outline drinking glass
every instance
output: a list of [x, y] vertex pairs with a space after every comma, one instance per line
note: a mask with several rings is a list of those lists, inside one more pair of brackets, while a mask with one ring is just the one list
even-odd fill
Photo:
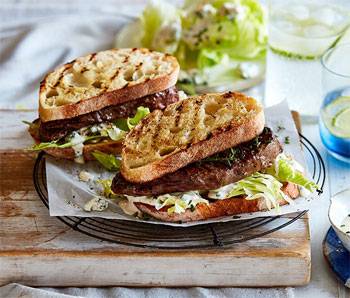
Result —
[[329, 48], [333, 46], [344, 33], [350, 22], [350, 16], [347, 8], [333, 5], [339, 1], [305, 0], [269, 0], [269, 15], [269, 48], [267, 58], [267, 64], [265, 98], [265, 105], [269, 106], [286, 99], [291, 109], [296, 110], [302, 115], [303, 120], [317, 121], [322, 99], [321, 74], [322, 70], [320, 58]]
[[334, 47], [326, 52], [321, 60], [323, 69], [322, 74], [322, 81], [324, 98], [321, 110], [321, 115], [319, 123], [321, 140], [330, 154], [337, 158], [346, 162], [350, 163], [350, 43]]

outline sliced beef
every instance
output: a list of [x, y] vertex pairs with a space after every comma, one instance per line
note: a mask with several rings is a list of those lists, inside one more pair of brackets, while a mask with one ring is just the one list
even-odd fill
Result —
[[121, 104], [106, 107], [100, 110], [81, 115], [73, 118], [44, 122], [40, 122], [39, 130], [40, 140], [43, 141], [50, 141], [59, 139], [66, 136], [73, 131], [87, 126], [104, 122], [109, 122], [121, 118], [125, 118], [134, 116], [138, 107], [143, 106], [149, 108], [151, 111], [157, 109], [163, 109], [168, 105], [177, 102], [179, 99], [178, 93], [175, 86], [162, 91], [134, 100], [129, 101]]
[[271, 165], [275, 158], [283, 150], [278, 140], [273, 136], [272, 131], [268, 128], [264, 128], [263, 132], [257, 137], [251, 141], [245, 143], [195, 163], [189, 165], [173, 173], [164, 176], [151, 182], [140, 184], [131, 183], [124, 179], [122, 175], [118, 173], [113, 180], [112, 189], [115, 193], [137, 196], [144, 196], [158, 195], [167, 193], [191, 191], [192, 190], [212, 190], [220, 187], [240, 180]]

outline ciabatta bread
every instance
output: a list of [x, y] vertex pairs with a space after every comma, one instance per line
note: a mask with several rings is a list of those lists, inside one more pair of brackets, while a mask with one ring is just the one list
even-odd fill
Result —
[[145, 117], [125, 138], [122, 153], [122, 162], [121, 173], [125, 179], [135, 183], [142, 183], [156, 179], [168, 173], [172, 173], [188, 164], [202, 159], [252, 139], [262, 132], [265, 122], [263, 109], [254, 99], [239, 93], [227, 92], [228, 93], [207, 94], [199, 96], [195, 96], [168, 106], [164, 111], [157, 110]]
[[[166, 208], [158, 210], [153, 206], [142, 203], [135, 203], [136, 207], [141, 211], [159, 220], [169, 222], [184, 222], [204, 220], [212, 218], [216, 218], [224, 216], [229, 216], [238, 214], [255, 212], [268, 210], [264, 199], [247, 200], [242, 196], [221, 200], [217, 200], [207, 205], [202, 203], [197, 205], [193, 211], [188, 209], [184, 212], [179, 214], [175, 213], [169, 215]], [[299, 197], [299, 190], [297, 185], [288, 182], [282, 188], [283, 192], [292, 199]], [[287, 204], [286, 200], [279, 203], [280, 206]]]
[[56, 69], [47, 75], [40, 84], [39, 101], [39, 118], [44, 122], [75, 117], [80, 115], [99, 110], [107, 106], [114, 105], [162, 91], [176, 84], [179, 71], [179, 65], [175, 57], [168, 54], [161, 53], [142, 48], [136, 49], [115, 49], [96, 53], [81, 57]]
[[[98, 151], [109, 154], [118, 155], [120, 154], [122, 146], [122, 141], [115, 141], [110, 140], [92, 144], [85, 144], [83, 148], [83, 152], [82, 156], [84, 161], [88, 161], [95, 160], [94, 156], [92, 154], [93, 152]], [[57, 158], [63, 159], [74, 160], [76, 159], [74, 150], [71, 148], [50, 148], [43, 150], [48, 154]]]

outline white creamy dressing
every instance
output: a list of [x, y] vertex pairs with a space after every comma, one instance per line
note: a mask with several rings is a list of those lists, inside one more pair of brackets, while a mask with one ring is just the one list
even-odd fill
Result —
[[138, 202], [143, 203], [150, 205], [155, 206], [156, 202], [154, 198], [153, 197], [143, 196], [133, 196], [125, 195], [125, 196], [128, 200], [130, 202], [134, 203]]
[[189, 98], [188, 97], [186, 93], [184, 91], [180, 90], [178, 92], [179, 99], [182, 100]]
[[245, 79], [253, 78], [258, 76], [260, 72], [259, 66], [255, 63], [249, 62], [243, 62], [239, 64], [239, 69], [241, 73], [241, 76]]
[[141, 213], [139, 209], [134, 205], [134, 203], [126, 199], [125, 200], [121, 200], [118, 204], [121, 209], [122, 209], [125, 214], [130, 215], [135, 215], [135, 214], [139, 215]]
[[99, 211], [99, 212], [103, 211], [108, 208], [108, 201], [102, 197], [98, 196], [96, 197], [95, 197], [89, 201], [84, 205], [84, 210], [88, 212], [93, 211]]
[[201, 10], [204, 15], [215, 15], [217, 12], [216, 8], [212, 5], [208, 3], [204, 5], [203, 5]]
[[83, 150], [84, 145], [83, 142], [85, 141], [85, 137], [81, 136], [78, 132], [73, 132], [72, 137], [70, 141], [72, 144], [72, 148], [75, 154], [75, 158], [74, 161], [78, 163], [84, 163]]
[[215, 190], [210, 190], [208, 194], [208, 197], [212, 199], [223, 199], [227, 198], [228, 195], [234, 186], [234, 183], [233, 183], [222, 187]]
[[350, 236], [350, 214], [348, 214], [341, 223], [339, 227], [339, 229], [345, 233]]
[[189, 192], [174, 194], [166, 194], [155, 197], [141, 196], [133, 196], [125, 195], [126, 199], [119, 202], [119, 206], [122, 208], [125, 213], [129, 214], [135, 214], [138, 210], [134, 204], [138, 202], [154, 206], [158, 211], [165, 206], [170, 206], [174, 208], [173, 212], [178, 213], [182, 213], [187, 209], [195, 206], [200, 203], [209, 204], [208, 200], [201, 197], [198, 192], [194, 191]]
[[119, 140], [124, 137], [125, 133], [126, 132], [122, 130], [112, 123], [102, 123], [94, 125], [89, 130], [93, 133], [98, 133], [103, 136], [107, 136], [111, 139], [115, 141]]
[[126, 132], [120, 129], [112, 123], [101, 123], [91, 126], [90, 128], [84, 127], [78, 131], [74, 131], [70, 140], [72, 144], [72, 148], [75, 154], [75, 162], [80, 163], [84, 163], [84, 159], [83, 154], [84, 143], [87, 137], [87, 134], [89, 130], [93, 133], [98, 133], [102, 136], [107, 136], [111, 139], [115, 141], [122, 139], [125, 136]]
[[220, 14], [224, 16], [228, 16], [233, 18], [237, 18], [239, 21], [243, 19], [245, 17], [246, 13], [245, 7], [244, 7], [240, 5], [229, 2], [227, 2], [223, 4], [219, 12]]
[[94, 175], [93, 175], [90, 173], [84, 170], [82, 170], [79, 174], [79, 180], [85, 182], [91, 181], [94, 180]]
[[132, 215], [138, 214], [138, 216], [141, 212], [135, 205], [134, 203], [138, 202], [143, 203], [150, 205], [155, 206], [156, 202], [156, 200], [152, 197], [142, 196], [136, 197], [138, 196], [131, 196], [125, 195], [126, 199], [125, 200], [121, 200], [118, 204], [125, 214]]

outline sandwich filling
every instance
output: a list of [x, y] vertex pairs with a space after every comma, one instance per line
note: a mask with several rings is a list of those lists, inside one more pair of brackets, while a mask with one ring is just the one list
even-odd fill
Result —
[[77, 116], [73, 118], [43, 122], [39, 118], [30, 124], [29, 130], [32, 136], [37, 140], [38, 144], [33, 146], [32, 150], [41, 150], [51, 148], [72, 148], [75, 152], [77, 162], [83, 162], [82, 156], [82, 152], [84, 144], [99, 142], [105, 140], [110, 140], [117, 141], [123, 139], [127, 132], [132, 128], [143, 118], [152, 111], [158, 109], [164, 109], [166, 106], [179, 101], [179, 94], [175, 86], [165, 90], [137, 99], [129, 101], [116, 105], [106, 107], [100, 110]]
[[177, 90], [175, 86], [173, 86], [165, 90], [134, 100], [129, 101], [116, 105], [106, 107], [100, 110], [77, 116], [73, 118], [44, 122], [40, 122], [39, 127], [39, 135], [41, 141], [50, 141], [59, 139], [66, 136], [72, 132], [88, 126], [101, 123], [112, 122], [118, 119], [132, 117], [136, 114], [138, 107], [142, 106], [149, 109], [151, 111], [158, 109], [163, 109], [168, 105], [177, 102], [179, 98]]
[[305, 177], [301, 166], [289, 156], [285, 155], [279, 142], [270, 129], [265, 127], [262, 133], [252, 140], [196, 162], [153, 181], [141, 184], [131, 183], [124, 179], [121, 174], [117, 174], [113, 180], [111, 188], [115, 194], [124, 196], [128, 203], [122, 202], [121, 206], [127, 214], [141, 203], [152, 206], [157, 210], [167, 211], [168, 215], [184, 213], [187, 209], [194, 210], [199, 203], [208, 205], [212, 202], [232, 198], [242, 198], [242, 196], [247, 200], [253, 200], [263, 198], [267, 209], [278, 208], [281, 202], [285, 201], [291, 203], [291, 197], [297, 197], [299, 193], [298, 189], [292, 194], [287, 195], [282, 189], [290, 182], [309, 191], [317, 190], [317, 185]]

